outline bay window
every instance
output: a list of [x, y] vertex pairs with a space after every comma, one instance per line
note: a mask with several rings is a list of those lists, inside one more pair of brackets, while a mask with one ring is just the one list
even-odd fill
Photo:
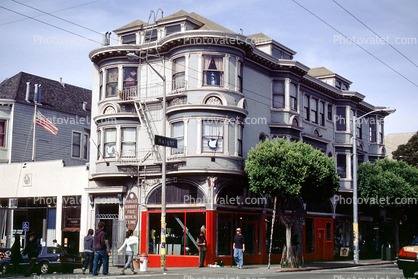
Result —
[[204, 64], [204, 68], [203, 75], [204, 85], [207, 86], [223, 86], [223, 76], [224, 72], [223, 65], [223, 57], [221, 56], [217, 56], [205, 55], [203, 56]]
[[4, 120], [0, 120], [0, 147], [5, 147], [6, 135], [6, 121]]
[[81, 156], [81, 133], [79, 132], [73, 132], [72, 135], [72, 157], [80, 158]]
[[176, 139], [177, 141], [177, 148], [172, 148], [172, 155], [179, 154], [183, 154], [184, 152], [184, 122], [182, 121], [178, 122], [176, 122], [172, 124], [172, 137]]
[[185, 57], [181, 57], [174, 60], [173, 61], [173, 74], [172, 79], [173, 83], [173, 87], [172, 89], [174, 90], [182, 88], [185, 88]]
[[106, 90], [106, 98], [112, 97], [116, 97], [117, 95], [118, 77], [118, 69], [116, 68], [112, 68], [114, 69], [108, 69], [107, 71]]
[[238, 61], [238, 70], [237, 79], [238, 77], [237, 82], [237, 88], [239, 92], [242, 92], [243, 84], [243, 65], [242, 61]]
[[325, 102], [321, 101], [319, 104], [319, 119], [320, 123], [318, 123], [322, 126], [325, 126]]
[[346, 131], [346, 108], [344, 107], [337, 107], [336, 110], [336, 127], [337, 131]]
[[346, 154], [338, 154], [337, 157], [337, 174], [341, 177], [339, 178], [344, 178], [348, 177], [346, 175]]
[[318, 100], [313, 98], [311, 98], [310, 103], [311, 113], [310, 117], [312, 122], [317, 124], [318, 122]]
[[104, 130], [104, 153], [105, 151], [104, 157], [107, 158], [113, 158], [115, 157], [116, 147], [116, 128], [109, 128]]
[[123, 73], [124, 77], [123, 78], [123, 94], [125, 98], [124, 99], [131, 97], [136, 96], [137, 90], [137, 79], [138, 75], [136, 67], [127, 67], [123, 68]]
[[294, 111], [297, 111], [298, 107], [297, 89], [296, 85], [292, 83], [290, 83], [290, 109]]
[[303, 103], [304, 109], [303, 114], [304, 120], [309, 121], [310, 119], [310, 96], [306, 95], [305, 95], [303, 97]]
[[126, 157], [135, 158], [136, 156], [136, 139], [137, 129], [134, 127], [128, 127], [120, 129], [122, 130], [121, 142], [122, 140], [121, 151], [121, 157]]
[[273, 108], [284, 108], [285, 102], [285, 96], [284, 81], [275, 81], [277, 80], [273, 81]]

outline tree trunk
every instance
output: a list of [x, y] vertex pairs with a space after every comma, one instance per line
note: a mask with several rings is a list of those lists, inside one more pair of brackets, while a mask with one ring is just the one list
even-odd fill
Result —
[[291, 223], [287, 222], [286, 223], [284, 219], [281, 215], [281, 220], [284, 225], [286, 229], [286, 243], [284, 247], [283, 248], [281, 262], [281, 267], [285, 267], [296, 268], [298, 267], [298, 263], [294, 253], [293, 248], [291, 244], [291, 231], [292, 227]]

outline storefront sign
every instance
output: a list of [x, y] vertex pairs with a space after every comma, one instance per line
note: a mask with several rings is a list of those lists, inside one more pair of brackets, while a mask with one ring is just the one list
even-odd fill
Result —
[[124, 208], [124, 213], [125, 219], [127, 222], [127, 229], [130, 230], [135, 230], [136, 226], [138, 222], [138, 199], [135, 193], [131, 192], [125, 201]]

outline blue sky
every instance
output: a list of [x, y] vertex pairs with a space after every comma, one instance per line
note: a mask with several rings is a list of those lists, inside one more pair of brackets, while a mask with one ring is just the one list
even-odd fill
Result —
[[[376, 45], [376, 35], [369, 30], [331, 0], [287, 0], [263, 1], [248, 0], [196, 1], [187, 0], [167, 1], [153, 0], [155, 1], [77, 0], [17, 1], [55, 15], [97, 32], [93, 32], [41, 13], [10, 0], [2, 0], [0, 6], [30, 16], [47, 23], [91, 39], [91, 41], [33, 20], [4, 9], [0, 7], [0, 62], [0, 82], [22, 71], [52, 79], [59, 80], [62, 76], [63, 82], [91, 89], [93, 68], [88, 56], [90, 51], [99, 47], [102, 39], [98, 33], [112, 31], [137, 19], [147, 21], [151, 10], [163, 9], [165, 17], [182, 9], [188, 12], [195, 12], [237, 33], [242, 29], [245, 35], [263, 33], [297, 52], [294, 59], [311, 68], [323, 66], [353, 82], [350, 89], [361, 93], [366, 96], [365, 101], [375, 105], [397, 108], [397, 112], [387, 118], [385, 134], [418, 131], [418, 26], [418, 1], [412, 0], [389, 1], [351, 0], [335, 0], [375, 32], [392, 43], [395, 48], [413, 62], [413, 64], [389, 46], [382, 43]], [[395, 72], [352, 43], [300, 6], [304, 7], [368, 51], [395, 70]], [[113, 33], [112, 38], [117, 39]]]

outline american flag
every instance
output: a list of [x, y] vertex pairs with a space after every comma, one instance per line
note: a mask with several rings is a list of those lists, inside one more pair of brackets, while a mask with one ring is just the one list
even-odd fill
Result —
[[38, 110], [36, 113], [36, 124], [42, 127], [51, 133], [55, 135], [57, 135], [58, 130], [56, 126], [47, 118]]

